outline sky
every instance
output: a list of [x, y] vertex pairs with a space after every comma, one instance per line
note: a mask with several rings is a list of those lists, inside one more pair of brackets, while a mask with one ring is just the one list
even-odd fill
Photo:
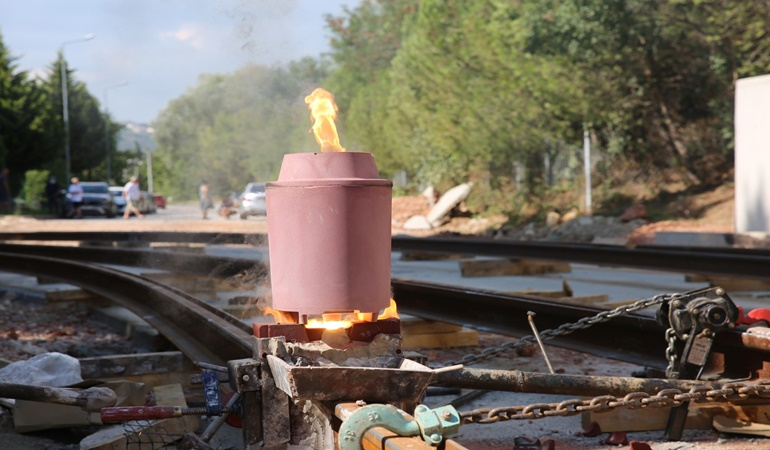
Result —
[[[18, 69], [45, 77], [62, 47], [68, 67], [109, 112], [114, 120], [150, 123], [173, 100], [195, 85], [200, 74], [230, 73], [248, 64], [280, 65], [306, 56], [317, 57], [329, 50], [324, 14], [341, 15], [345, 6], [353, 9], [361, 0], [0, 0], [0, 34]], [[88, 34], [94, 35], [91, 40], [83, 40]]]

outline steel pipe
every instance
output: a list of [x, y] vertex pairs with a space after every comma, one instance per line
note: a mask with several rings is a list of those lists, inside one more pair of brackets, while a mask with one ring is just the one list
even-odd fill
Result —
[[499, 370], [464, 368], [459, 370], [439, 373], [435, 375], [431, 384], [435, 386], [527, 393], [540, 393], [560, 395], [598, 396], [603, 395], [625, 396], [628, 392], [643, 392], [653, 395], [664, 389], [676, 389], [687, 391], [696, 386], [718, 387], [717, 383], [701, 381], [644, 378], [535, 373], [512, 370]]

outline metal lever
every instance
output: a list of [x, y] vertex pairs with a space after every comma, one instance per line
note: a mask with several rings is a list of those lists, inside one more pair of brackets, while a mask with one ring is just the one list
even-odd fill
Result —
[[[668, 304], [663, 304], [658, 312], [658, 321], [669, 329], [680, 342], [684, 342], [681, 352], [681, 357], [678, 361], [672, 356], [671, 364], [666, 372], [667, 377], [675, 379], [699, 379], [707, 362], [715, 334], [719, 331], [734, 327], [739, 315], [737, 308], [722, 288], [716, 287], [695, 291], [675, 299]], [[681, 440], [690, 402], [684, 402], [679, 406], [672, 408], [665, 432], [665, 438], [670, 441]]]

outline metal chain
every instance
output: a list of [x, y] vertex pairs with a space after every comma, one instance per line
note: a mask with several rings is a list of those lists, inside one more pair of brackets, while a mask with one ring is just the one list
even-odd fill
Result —
[[668, 361], [668, 365], [666, 369], [666, 376], [672, 378], [678, 378], [679, 370], [678, 371], [679, 366], [678, 357], [676, 350], [677, 335], [673, 328], [668, 328], [665, 335], [668, 345], [666, 349], [666, 356]]
[[636, 409], [678, 406], [685, 402], [696, 402], [701, 403], [725, 400], [742, 400], [754, 395], [765, 398], [770, 398], [770, 380], [762, 380], [755, 383], [732, 382], [723, 384], [719, 390], [709, 386], [696, 386], [686, 392], [678, 389], [664, 389], [653, 395], [643, 392], [631, 392], [621, 399], [610, 395], [599, 396], [592, 399], [571, 399], [556, 403], [542, 403], [518, 406], [478, 409], [459, 413], [462, 424], [488, 424], [512, 420], [531, 420], [557, 416], [563, 417], [576, 415], [586, 411], [601, 412], [611, 411], [617, 408]]
[[[630, 305], [624, 305], [612, 310], [603, 311], [591, 317], [580, 318], [576, 323], [563, 324], [555, 329], [548, 329], [540, 332], [541, 339], [545, 340], [571, 333], [575, 331], [587, 328], [593, 325], [606, 322], [616, 317], [622, 316], [685, 296], [685, 294], [662, 294], [649, 298], [640, 300]], [[505, 352], [511, 351], [517, 348], [530, 345], [536, 342], [535, 336], [529, 335], [523, 337], [516, 341], [508, 342], [493, 348], [488, 348], [479, 353], [466, 355], [459, 359], [443, 363], [443, 367], [461, 364], [468, 366], [490, 358], [496, 357]]]

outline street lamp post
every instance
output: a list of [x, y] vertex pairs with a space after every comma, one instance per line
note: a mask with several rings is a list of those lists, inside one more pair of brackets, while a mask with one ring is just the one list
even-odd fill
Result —
[[92, 39], [96, 36], [92, 34], [87, 34], [81, 38], [63, 42], [60, 47], [60, 51], [62, 60], [60, 68], [61, 74], [63, 113], [65, 149], [66, 182], [69, 182], [71, 175], [70, 146], [69, 123], [68, 104], [67, 81], [66, 60], [64, 57], [64, 47], [69, 44], [84, 42]]
[[106, 166], [107, 180], [110, 184], [112, 179], [111, 160], [111, 151], [109, 127], [110, 123], [108, 101], [108, 91], [111, 90], [127, 86], [129, 82], [124, 82], [105, 88], [104, 91], [105, 125], [105, 138], [106, 160]]

